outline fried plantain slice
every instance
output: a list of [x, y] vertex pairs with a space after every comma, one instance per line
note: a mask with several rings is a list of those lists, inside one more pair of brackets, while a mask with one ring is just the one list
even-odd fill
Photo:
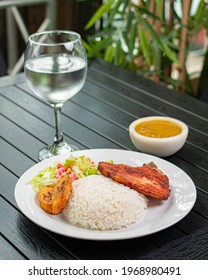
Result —
[[42, 188], [41, 189], [38, 193], [38, 198], [40, 205], [41, 208], [46, 212], [50, 214], [53, 214], [52, 205], [52, 196], [54, 189], [53, 187], [46, 186]]
[[54, 189], [52, 195], [52, 210], [53, 214], [58, 214], [62, 212], [66, 205], [67, 204], [72, 192], [72, 188], [71, 179], [68, 174], [67, 174], [63, 176], [54, 187]]

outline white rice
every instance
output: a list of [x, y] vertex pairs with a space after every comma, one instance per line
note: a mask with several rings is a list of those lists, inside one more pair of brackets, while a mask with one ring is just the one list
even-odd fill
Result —
[[71, 197], [67, 206], [63, 212], [65, 217], [70, 223], [84, 228], [96, 230], [113, 230], [122, 228], [138, 221], [143, 216], [145, 208], [147, 207], [147, 201], [146, 197], [131, 189], [108, 178], [101, 175], [93, 175], [79, 179], [73, 182], [73, 191]]

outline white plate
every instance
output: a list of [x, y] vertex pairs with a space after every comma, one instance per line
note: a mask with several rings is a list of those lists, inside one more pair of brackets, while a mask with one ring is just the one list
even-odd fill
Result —
[[22, 212], [32, 221], [42, 227], [56, 233], [70, 237], [92, 240], [115, 240], [135, 238], [151, 234], [162, 230], [178, 222], [188, 214], [194, 205], [196, 198], [196, 189], [194, 183], [186, 173], [174, 165], [162, 159], [149, 155], [137, 152], [111, 149], [95, 149], [93, 150], [86, 150], [78, 151], [71, 153], [75, 156], [84, 155], [91, 158], [96, 163], [103, 161], [112, 160], [116, 163], [122, 163], [134, 166], [140, 166], [144, 163], [148, 163], [152, 161], [168, 176], [170, 181], [171, 195], [167, 201], [159, 201], [155, 199], [150, 199], [149, 204], [142, 219], [136, 223], [124, 229], [108, 231], [102, 231], [90, 230], [77, 227], [70, 224], [64, 219], [63, 214], [55, 215], [51, 215], [46, 213], [39, 207], [36, 193], [32, 190], [32, 186], [28, 184], [29, 180], [45, 167], [53, 165], [57, 162], [63, 162], [68, 155], [54, 157], [39, 163], [35, 165], [24, 173], [18, 181], [15, 188], [15, 198], [18, 205]]

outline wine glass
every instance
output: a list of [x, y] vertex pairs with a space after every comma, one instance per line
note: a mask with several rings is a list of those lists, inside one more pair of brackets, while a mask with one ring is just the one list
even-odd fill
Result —
[[24, 61], [24, 69], [27, 82], [32, 91], [38, 96], [48, 101], [54, 110], [55, 118], [55, 132], [54, 143], [40, 150], [39, 155], [39, 160], [43, 160], [52, 156], [62, 154], [70, 151], [79, 150], [75, 146], [67, 144], [64, 140], [61, 125], [61, 109], [65, 101], [75, 95], [82, 87], [86, 79], [87, 69], [87, 62], [86, 53], [82, 43], [80, 35], [76, 32], [60, 30], [56, 30], [52, 31], [46, 31], [30, 35], [25, 52]]

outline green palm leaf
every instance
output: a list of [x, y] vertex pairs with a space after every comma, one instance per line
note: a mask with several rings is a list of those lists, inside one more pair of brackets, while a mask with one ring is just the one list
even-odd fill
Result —
[[100, 7], [95, 13], [86, 25], [85, 28], [86, 30], [90, 28], [94, 25], [97, 20], [101, 19], [104, 14], [110, 11], [111, 7], [114, 3], [116, 1], [112, 0], [109, 0], [106, 2], [101, 6]]

